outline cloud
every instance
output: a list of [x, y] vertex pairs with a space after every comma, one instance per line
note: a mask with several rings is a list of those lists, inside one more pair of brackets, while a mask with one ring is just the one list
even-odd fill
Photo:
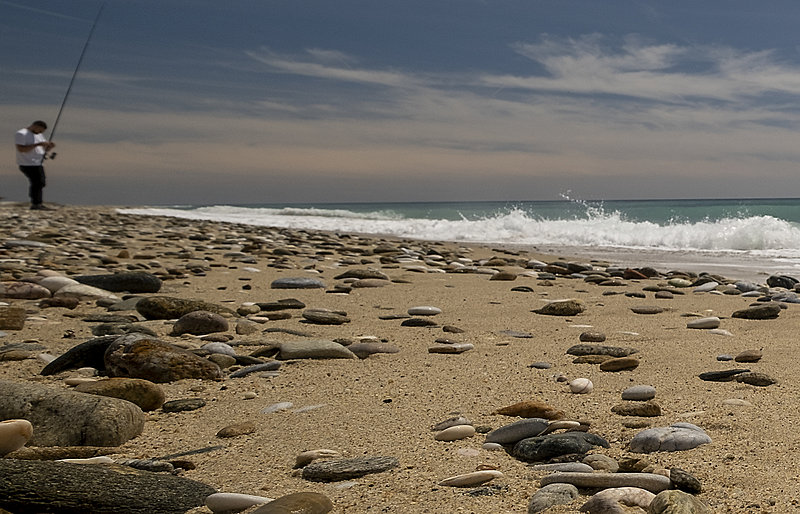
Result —
[[[329, 50], [315, 49], [307, 50], [303, 57], [299, 57], [279, 54], [267, 48], [263, 48], [258, 51], [247, 51], [246, 55], [267, 66], [275, 71], [297, 75], [355, 83], [405, 88], [421, 86], [422, 82], [412, 75], [405, 73], [352, 67], [349, 63], [355, 63], [355, 59], [341, 52]], [[333, 65], [333, 61], [339, 61], [339, 66]]]
[[512, 46], [513, 50], [540, 65], [545, 73], [524, 75], [498, 75], [484, 74], [479, 81], [488, 87], [499, 87], [545, 93], [596, 95], [615, 95], [632, 99], [663, 102], [711, 101], [730, 102], [763, 98], [766, 94], [778, 92], [791, 95], [800, 95], [800, 67], [779, 62], [772, 51], [740, 51], [732, 48], [702, 45], [690, 46], [650, 43], [636, 36], [628, 36], [616, 45], [607, 37], [593, 34], [575, 38], [557, 38], [544, 35], [538, 43], [517, 43]]

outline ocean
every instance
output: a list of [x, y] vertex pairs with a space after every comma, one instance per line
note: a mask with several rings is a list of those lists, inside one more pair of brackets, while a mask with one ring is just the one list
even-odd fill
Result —
[[785, 274], [800, 277], [800, 199], [726, 199], [586, 201], [564, 197], [551, 201], [385, 203], [341, 203], [183, 206], [120, 209], [124, 213], [231, 222], [254, 225], [390, 236], [416, 239], [491, 244], [516, 249], [526, 249], [583, 259], [593, 258], [624, 266], [653, 266], [660, 270], [681, 269], [689, 271], [719, 273], [728, 277], [763, 282], [769, 274]]

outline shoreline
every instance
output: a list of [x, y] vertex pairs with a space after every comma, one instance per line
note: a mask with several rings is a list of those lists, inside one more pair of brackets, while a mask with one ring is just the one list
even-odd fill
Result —
[[[791, 426], [800, 421], [793, 384], [800, 353], [793, 336], [800, 315], [791, 303], [773, 320], [739, 320], [730, 316], [756, 299], [684, 289], [661, 299], [645, 288], [667, 283], [668, 277], [619, 280], [606, 285], [560, 276], [542, 278], [519, 264], [531, 258], [565, 262], [579, 256], [517, 250], [506, 246], [435, 242], [118, 214], [115, 207], [63, 207], [53, 213], [14, 209], [0, 224], [2, 281], [29, 280], [45, 268], [68, 276], [130, 270], [146, 271], [164, 279], [159, 293], [141, 295], [199, 299], [235, 310], [247, 304], [294, 298], [309, 308], [345, 312], [349, 321], [340, 325], [311, 324], [298, 309], [283, 319], [253, 321], [257, 331], [244, 335], [236, 329], [248, 316], [229, 318], [230, 328], [221, 333], [239, 356], [311, 338], [354, 343], [366, 337], [398, 349], [398, 353], [377, 353], [362, 359], [285, 359], [275, 374], [230, 378], [237, 366], [225, 369], [223, 381], [188, 379], [159, 384], [169, 400], [203, 398], [205, 407], [173, 414], [157, 409], [145, 415], [144, 433], [113, 449], [113, 458], [151, 458], [218, 445], [223, 448], [189, 457], [195, 468], [178, 474], [222, 491], [277, 498], [294, 492], [317, 492], [331, 499], [334, 512], [474, 512], [523, 513], [545, 474], [506, 452], [485, 450], [483, 433], [450, 442], [436, 441], [431, 427], [459, 412], [480, 430], [500, 428], [521, 418], [496, 414], [497, 410], [521, 401], [541, 401], [565, 413], [566, 419], [583, 421], [610, 446], [589, 451], [620, 462], [631, 457], [646, 459], [657, 473], [677, 467], [698, 478], [704, 490], [697, 496], [716, 512], [788, 512], [800, 505]], [[94, 300], [84, 300], [74, 309], [40, 307], [38, 300], [0, 299], [27, 312], [23, 330], [4, 330], [0, 345], [36, 340], [54, 357], [93, 337], [97, 324], [83, 319], [109, 313]], [[305, 450], [334, 449], [341, 457], [391, 456], [400, 464], [391, 470], [345, 481], [319, 482], [305, 480], [294, 471], [295, 458]], [[662, 427], [685, 421], [705, 429], [712, 442], [687, 451], [636, 454], [627, 445], [645, 427]], [[587, 330], [604, 334], [604, 345], [637, 348], [638, 368], [617, 372], [602, 371], [596, 364], [578, 363], [567, 352]], [[716, 357], [755, 349], [764, 353], [760, 361], [745, 366], [779, 380], [763, 388], [737, 382], [707, 382], [697, 378], [701, 373], [742, 366]], [[80, 375], [74, 370], [44, 377], [39, 375], [44, 364], [33, 355], [18, 361], [0, 361], [0, 379], [68, 390], [65, 380]], [[653, 385], [662, 414], [652, 417], [624, 416], [611, 412], [631, 385]], [[171, 336], [174, 320], [146, 320], [133, 309], [122, 313], [140, 318], [134, 324], [154, 331], [161, 340], [197, 351], [207, 342], [197, 336]], [[479, 491], [438, 485], [443, 479], [483, 468], [502, 473]], [[346, 279], [335, 279], [345, 271], [373, 268], [389, 276], [379, 287], [354, 288]], [[547, 316], [533, 312], [552, 300], [578, 298], [586, 310], [569, 316]], [[441, 310], [431, 327], [403, 326], [404, 315], [414, 306], [433, 306]], [[297, 277], [323, 280], [324, 289], [272, 289], [275, 280]], [[728, 335], [687, 328], [688, 321], [715, 315]], [[573, 394], [558, 377], [591, 379], [595, 388], [590, 394]], [[430, 352], [442, 337], [473, 348], [455, 355]], [[229, 439], [216, 436], [223, 427], [250, 422], [255, 430]], [[459, 260], [476, 263], [476, 272], [447, 272], [444, 263]], [[576, 512], [590, 494], [582, 489], [580, 498], [546, 512]], [[53, 245], [41, 248], [7, 247], [5, 242], [30, 238]], [[509, 274], [509, 280], [493, 280], [479, 269], [495, 268]], [[637, 314], [631, 309], [640, 306], [658, 306], [657, 314]], [[290, 402], [288, 409], [268, 412], [269, 407]], [[444, 326], [458, 327], [463, 333], [444, 332]], [[536, 362], [548, 362], [549, 369], [530, 367]], [[192, 514], [210, 513], [206, 507], [197, 507]]]

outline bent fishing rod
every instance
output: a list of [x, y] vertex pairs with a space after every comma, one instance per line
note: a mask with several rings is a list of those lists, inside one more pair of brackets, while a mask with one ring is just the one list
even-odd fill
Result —
[[[74, 70], [52, 127], [50, 133], [49, 142], [53, 141], [56, 129], [79, 70], [101, 15], [105, 6], [105, 0], [100, 7], [95, 18], [81, 52], [76, 66]], [[55, 151], [48, 155], [46, 151], [42, 157], [42, 164], [45, 159], [54, 159], [57, 155]]]

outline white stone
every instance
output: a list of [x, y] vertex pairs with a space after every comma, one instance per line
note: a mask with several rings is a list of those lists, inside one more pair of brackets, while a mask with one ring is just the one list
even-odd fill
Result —
[[579, 394], [590, 394], [593, 390], [593, 385], [592, 381], [587, 378], [578, 378], [569, 382], [569, 387], [572, 393]]
[[259, 496], [233, 493], [213, 493], [205, 499], [205, 504], [214, 514], [229, 512], [236, 512], [248, 509], [250, 507], [267, 503], [273, 501], [273, 499]]
[[28, 420], [22, 419], [12, 419], [0, 422], [0, 456], [4, 456], [24, 446], [32, 436], [33, 432], [33, 426]]
[[38, 284], [48, 289], [52, 293], [56, 293], [60, 289], [68, 285], [72, 285], [79, 284], [79, 282], [73, 279], [67, 277], [61, 276], [48, 276], [50, 277], [45, 277], [39, 280]]
[[114, 460], [107, 456], [99, 456], [95, 457], [85, 458], [80, 458], [60, 459], [57, 461], [75, 464], [83, 464], [87, 465], [96, 464], [110, 464], [114, 463]]
[[622, 393], [622, 400], [641, 401], [646, 401], [652, 399], [656, 396], [656, 390], [653, 386], [647, 385], [637, 385], [625, 389]]
[[318, 459], [333, 458], [339, 457], [340, 453], [336, 450], [324, 449], [317, 449], [315, 450], [311, 450], [300, 453], [296, 458], [295, 467], [298, 468], [303, 467]]
[[439, 485], [443, 486], [458, 487], [470, 487], [482, 484], [492, 480], [503, 476], [502, 472], [495, 470], [483, 470], [450, 477], [439, 482]]
[[716, 282], [712, 281], [703, 284], [697, 287], [692, 291], [697, 292], [709, 292], [715, 290], [720, 284]]
[[94, 287], [79, 283], [65, 286], [60, 288], [54, 295], [54, 297], [74, 297], [83, 300], [94, 300], [104, 298], [118, 299], [119, 298], [110, 292]]
[[434, 438], [438, 441], [454, 441], [463, 439], [474, 436], [476, 432], [474, 427], [471, 425], [457, 425], [455, 426], [449, 427], [435, 434]]

